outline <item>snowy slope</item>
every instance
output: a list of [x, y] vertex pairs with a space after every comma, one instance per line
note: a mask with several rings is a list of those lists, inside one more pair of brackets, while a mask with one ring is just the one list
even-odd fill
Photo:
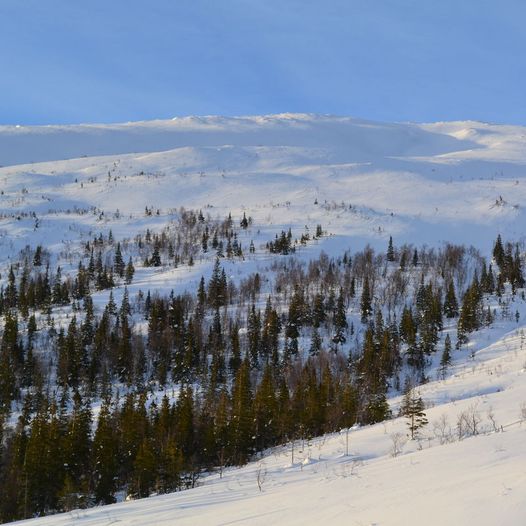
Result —
[[375, 123], [356, 119], [302, 114], [280, 114], [282, 115], [232, 118], [214, 116], [176, 118], [169, 121], [152, 121], [112, 125], [26, 126], [0, 126], [0, 165], [9, 165], [90, 156], [171, 150], [187, 146], [202, 147], [215, 147], [229, 144], [244, 147], [263, 145], [270, 147], [288, 146], [292, 147], [315, 148], [325, 147], [333, 151], [341, 151], [342, 156], [351, 156], [356, 160], [388, 155], [434, 155], [451, 151], [463, 143], [465, 147], [477, 145], [467, 140], [463, 141], [446, 134], [435, 134], [416, 125]]
[[[346, 432], [318, 438], [304, 444], [295, 442], [293, 463], [291, 444], [269, 452], [260, 459], [241, 468], [227, 470], [222, 479], [216, 474], [203, 478], [200, 487], [182, 492], [21, 522], [33, 526], [69, 526], [78, 525], [103, 526], [115, 523], [124, 525], [180, 525], [272, 524], [295, 525], [338, 524], [410, 526], [414, 525], [473, 524], [484, 526], [523, 524], [526, 513], [526, 452], [523, 447], [526, 433], [526, 412], [521, 410], [526, 401], [526, 339], [523, 328], [513, 328], [513, 323], [500, 322], [492, 329], [479, 333], [472, 346], [474, 357], [469, 359], [465, 350], [454, 354], [455, 364], [448, 379], [427, 383], [419, 391], [429, 407], [426, 411], [429, 423], [418, 442], [403, 439], [400, 454], [393, 458], [393, 436], [406, 436], [406, 422], [401, 417], [384, 423], [349, 431], [349, 456], [346, 456]], [[464, 410], [479, 417], [479, 435], [458, 440], [456, 428], [458, 417]], [[390, 401], [395, 412], [399, 400], [394, 399]], [[446, 425], [441, 427], [438, 422], [445, 418]], [[261, 491], [258, 486], [258, 473], [261, 481]]]
[[[289, 114], [272, 116], [235, 118], [207, 117], [117, 125], [26, 127], [0, 127], [0, 214], [0, 239], [1, 259], [28, 243], [45, 242], [58, 251], [86, 236], [112, 228], [117, 235], [135, 234], [138, 228], [158, 228], [170, 220], [172, 212], [181, 206], [206, 209], [214, 216], [250, 214], [267, 238], [286, 225], [301, 230], [319, 223], [336, 238], [327, 243], [325, 249], [347, 245], [357, 248], [367, 242], [382, 248], [391, 234], [399, 245], [405, 242], [437, 244], [443, 241], [470, 243], [487, 252], [498, 231], [516, 240], [522, 239], [526, 218], [522, 204], [526, 198], [526, 129], [514, 126], [499, 126], [470, 122], [429, 124], [384, 124], [339, 117]], [[145, 222], [144, 207], [159, 209], [159, 215]], [[40, 227], [36, 230], [34, 217], [24, 217], [24, 213], [37, 215]]]
[[[41, 243], [60, 257], [60, 265], [72, 260], [79, 243], [111, 229], [116, 239], [131, 237], [148, 229], [159, 230], [172, 220], [178, 207], [201, 209], [215, 217], [250, 215], [255, 219], [242, 241], [245, 248], [253, 238], [258, 248], [283, 228], [292, 227], [295, 236], [320, 224], [330, 235], [300, 250], [302, 260], [317, 256], [322, 249], [335, 255], [370, 243], [384, 251], [390, 234], [398, 246], [405, 242], [436, 245], [444, 241], [472, 244], [487, 254], [498, 232], [508, 239], [523, 241], [526, 221], [522, 203], [526, 200], [526, 128], [467, 122], [424, 124], [380, 124], [335, 116], [287, 115], [238, 118], [203, 117], [118, 125], [0, 128], [0, 272], [5, 280], [5, 267], [23, 246]], [[446, 380], [430, 382], [421, 388], [430, 422], [422, 441], [405, 443], [398, 458], [391, 457], [394, 433], [405, 435], [406, 423], [400, 419], [350, 432], [350, 456], [345, 456], [345, 435], [330, 435], [303, 445], [296, 443], [293, 463], [290, 445], [269, 453], [258, 462], [203, 479], [203, 485], [190, 491], [29, 521], [34, 525], [181, 524], [445, 524], [522, 524], [526, 516], [526, 455], [520, 413], [526, 398], [526, 345], [521, 326], [502, 320], [476, 336], [469, 351], [455, 352], [455, 366]], [[129, 291], [194, 287], [201, 274], [208, 274], [213, 256], [191, 267], [139, 269]], [[229, 276], [235, 278], [268, 266], [271, 256], [261, 250], [241, 261], [225, 263]], [[458, 414], [472, 406], [481, 418], [479, 436], [454, 440]], [[452, 429], [452, 443], [441, 445], [433, 425], [445, 414]], [[93, 294], [96, 304], [107, 301], [108, 291]], [[488, 412], [489, 407], [502, 431], [495, 433]], [[526, 318], [525, 305], [517, 300], [522, 320]], [[153, 207], [155, 214], [145, 217], [145, 207]], [[258, 472], [263, 480], [261, 492], [257, 483]], [[394, 411], [400, 400], [392, 399]]]

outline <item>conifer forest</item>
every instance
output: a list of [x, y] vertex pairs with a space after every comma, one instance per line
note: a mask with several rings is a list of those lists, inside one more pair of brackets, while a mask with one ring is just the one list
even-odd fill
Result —
[[[138, 232], [134, 237], [120, 239], [111, 232], [92, 235], [78, 254], [56, 255], [41, 245], [27, 246], [10, 262], [0, 295], [0, 314], [3, 319], [0, 341], [0, 518], [2, 522], [111, 503], [123, 498], [139, 498], [193, 488], [204, 474], [244, 464], [270, 447], [348, 428], [381, 422], [393, 416], [387, 401], [389, 393], [405, 394], [401, 410], [408, 415], [411, 438], [426, 423], [423, 404], [414, 388], [429, 381], [429, 364], [438, 358], [442, 376], [451, 364], [451, 353], [467, 346], [472, 332], [492, 325], [496, 316], [514, 319], [513, 298], [524, 291], [523, 261], [519, 244], [497, 236], [490, 261], [472, 247], [447, 243], [437, 248], [401, 244], [391, 237], [383, 250], [342, 248], [340, 255], [303, 259], [297, 255], [329, 234], [319, 223], [299, 233], [286, 228], [262, 245], [251, 239], [258, 226], [248, 215], [215, 218], [201, 211], [180, 209], [170, 226]], [[212, 272], [193, 290], [165, 294], [149, 290], [128, 293], [140, 269], [192, 266], [205, 257], [214, 261]], [[225, 263], [256, 256], [269, 257], [265, 270], [247, 274], [237, 281], [226, 274]], [[106, 290], [108, 301], [94, 303], [93, 294]], [[444, 325], [455, 327], [454, 338], [443, 334]], [[155, 217], [156, 210], [146, 208], [145, 217]], [[499, 310], [490, 307], [489, 298], [498, 301]]]

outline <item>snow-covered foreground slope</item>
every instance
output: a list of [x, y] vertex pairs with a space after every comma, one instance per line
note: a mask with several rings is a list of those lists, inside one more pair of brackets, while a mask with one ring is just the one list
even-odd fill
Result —
[[[59, 251], [80, 239], [111, 228], [117, 237], [168, 223], [177, 207], [201, 208], [222, 218], [230, 212], [237, 218], [245, 209], [267, 239], [282, 227], [292, 226], [296, 230], [319, 223], [336, 238], [325, 247], [351, 245], [354, 249], [366, 243], [384, 247], [390, 234], [398, 244], [407, 242], [435, 244], [442, 241], [471, 243], [486, 251], [498, 232], [517, 240], [522, 237], [526, 219], [522, 203], [526, 198], [526, 130], [522, 127], [489, 125], [471, 122], [430, 124], [381, 124], [347, 118], [306, 115], [281, 115], [261, 117], [232, 118], [210, 117], [99, 126], [0, 127], [0, 211], [4, 217], [0, 222], [0, 246], [3, 259], [26, 244], [43, 242]], [[160, 212], [146, 223], [144, 215], [145, 206]]]
[[[522, 328], [512, 329], [510, 322], [480, 333], [470, 349], [455, 353], [455, 364], [448, 379], [428, 383], [419, 390], [429, 407], [426, 411], [429, 423], [417, 441], [406, 441], [406, 420], [399, 418], [349, 432], [349, 448], [346, 456], [346, 433], [334, 434], [303, 443], [290, 444], [270, 452], [245, 467], [227, 470], [221, 479], [217, 473], [203, 478], [197, 488], [177, 493], [22, 522], [33, 526], [106, 525], [116, 523], [124, 525], [162, 525], [291, 524], [415, 525], [471, 524], [492, 526], [523, 524], [526, 516], [526, 451], [524, 447], [526, 432], [525, 408], [526, 396], [526, 338]], [[475, 420], [479, 435], [458, 439], [457, 422], [462, 413]], [[401, 449], [397, 457], [392, 454], [395, 440]], [[391, 399], [391, 405], [395, 414], [399, 399]]]

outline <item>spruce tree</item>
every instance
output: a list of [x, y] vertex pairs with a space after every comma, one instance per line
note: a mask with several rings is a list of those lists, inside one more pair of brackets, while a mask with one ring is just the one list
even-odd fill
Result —
[[249, 223], [245, 212], [243, 212], [243, 217], [240, 223], [241, 228], [246, 229], [248, 228], [248, 225]]
[[502, 239], [500, 234], [498, 234], [493, 250], [493, 257], [499, 268], [502, 271], [504, 267], [504, 250], [502, 242]]
[[14, 272], [12, 264], [9, 269], [7, 286], [4, 292], [4, 303], [6, 307], [10, 308], [14, 308], [17, 306], [18, 296], [18, 290], [17, 290], [15, 273]]
[[215, 309], [218, 309], [226, 304], [226, 296], [227, 290], [226, 275], [224, 271], [221, 267], [219, 258], [216, 259], [210, 280], [208, 286], [208, 301], [210, 306]]
[[322, 341], [318, 330], [315, 326], [312, 332], [310, 348], [309, 349], [309, 354], [312, 356], [318, 356], [321, 350], [322, 345]]
[[125, 283], [129, 285], [132, 281], [134, 276], [135, 271], [134, 266], [132, 260], [132, 258], [130, 257], [126, 266], [125, 273]]
[[254, 368], [258, 367], [261, 342], [261, 319], [260, 312], [255, 310], [255, 306], [253, 303], [252, 306], [247, 317], [247, 328], [248, 348], [250, 357], [251, 367]]
[[401, 406], [400, 413], [408, 419], [408, 424], [411, 440], [415, 439], [418, 435], [419, 430], [428, 423], [424, 410], [425, 408], [425, 404], [414, 388], [409, 388], [405, 394]]
[[150, 439], [144, 438], [139, 448], [133, 464], [132, 485], [131, 483], [130, 492], [134, 497], [141, 498], [148, 497], [153, 489], [157, 477], [158, 465], [158, 455], [154, 448], [154, 445]]
[[205, 284], [205, 280], [202, 275], [198, 286], [197, 297], [197, 311], [200, 317], [204, 315], [206, 307], [206, 300], [207, 298]]
[[248, 359], [245, 359], [242, 364], [236, 375], [232, 389], [232, 416], [231, 439], [233, 454], [233, 459], [236, 464], [245, 464], [253, 450], [253, 441], [254, 433], [252, 395], [250, 379], [250, 367]]
[[33, 265], [36, 267], [40, 267], [42, 264], [42, 246], [38, 245], [35, 250], [34, 256], [33, 259]]
[[362, 293], [360, 306], [361, 308], [361, 319], [362, 323], [366, 323], [369, 317], [372, 313], [372, 300], [369, 282], [368, 276], [366, 276], [364, 280]]
[[93, 442], [93, 454], [92, 465], [94, 481], [94, 497], [96, 503], [109, 504], [115, 502], [115, 493], [117, 489], [117, 481], [116, 474], [119, 463], [118, 448], [118, 443], [111, 415], [109, 401], [105, 400], [102, 405], [99, 414]]
[[154, 245], [154, 249], [151, 257], [149, 260], [149, 266], [155, 267], [159, 267], [161, 266], [160, 245], [160, 244], [157, 240]]
[[123, 278], [125, 273], [125, 268], [126, 268], [122, 255], [120, 242], [118, 242], [116, 248], [114, 258], [114, 271], [119, 277]]
[[444, 348], [441, 358], [440, 363], [440, 374], [443, 379], [445, 376], [447, 369], [451, 364], [451, 352], [452, 348], [451, 341], [449, 334], [447, 334], [445, 339]]
[[455, 293], [453, 282], [451, 279], [447, 287], [446, 295], [444, 303], [444, 313], [448, 319], [454, 318], [458, 316], [458, 304]]
[[395, 255], [394, 251], [393, 242], [392, 236], [389, 237], [389, 242], [386, 257], [387, 255], [387, 261], [392, 262], [396, 261], [395, 260]]
[[345, 332], [348, 326], [346, 315], [346, 310], [345, 303], [343, 295], [343, 290], [340, 289], [340, 293], [337, 301], [337, 305], [336, 310], [334, 316], [334, 322], [335, 334], [332, 339], [333, 343], [336, 345], [343, 345], [346, 341]]
[[62, 448], [65, 465], [66, 477], [69, 477], [68, 488], [61, 493], [63, 498], [69, 496], [70, 502], [72, 494], [76, 495], [77, 504], [88, 501], [89, 475], [90, 471], [92, 438], [91, 436], [92, 418], [90, 400], [83, 400], [79, 392], [75, 391], [73, 398], [74, 405], [72, 413], [69, 418]]
[[268, 364], [264, 370], [263, 375], [255, 394], [254, 399], [254, 416], [255, 430], [254, 434], [257, 442], [257, 449], [261, 450], [272, 445], [275, 439], [276, 429], [276, 421], [275, 416], [277, 412], [276, 387], [274, 383], [274, 377], [271, 364]]
[[230, 347], [230, 351], [229, 368], [232, 376], [235, 376], [241, 364], [241, 356], [239, 334], [239, 329], [238, 324], [234, 323], [231, 328], [229, 334]]
[[324, 322], [326, 317], [323, 297], [321, 293], [317, 293], [314, 298], [312, 310], [312, 324], [315, 328], [319, 328], [322, 323]]
[[415, 247], [413, 255], [412, 262], [413, 267], [414, 267], [418, 266], [419, 258], [417, 249]]
[[457, 347], [468, 341], [467, 340], [467, 334], [479, 329], [483, 323], [482, 295], [477, 276], [475, 275], [472, 283], [466, 292], [464, 296], [457, 326]]
[[184, 464], [183, 456], [181, 451], [172, 435], [166, 434], [165, 440], [156, 458], [157, 477], [157, 488], [160, 493], [166, 493], [175, 491], [181, 487]]

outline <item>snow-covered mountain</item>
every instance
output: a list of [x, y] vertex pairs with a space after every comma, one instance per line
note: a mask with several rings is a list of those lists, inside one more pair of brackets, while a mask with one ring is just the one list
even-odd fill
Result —
[[[525, 198], [526, 129], [515, 126], [502, 126], [468, 122], [427, 124], [382, 124], [348, 118], [308, 115], [284, 115], [236, 118], [198, 117], [118, 125], [51, 126], [41, 127], [0, 127], [0, 179], [3, 191], [0, 200], [0, 210], [6, 217], [1, 224], [0, 245], [17, 246], [30, 238], [58, 244], [77, 239], [79, 232], [102, 228], [110, 215], [120, 212], [111, 227], [120, 232], [141, 224], [146, 206], [160, 210], [159, 222], [177, 207], [209, 208], [216, 214], [249, 212], [259, 224], [308, 226], [321, 222], [328, 232], [337, 236], [336, 243], [384, 245], [390, 234], [397, 242], [436, 243], [441, 241], [474, 243], [486, 252], [498, 231], [521, 239], [526, 219], [522, 204]], [[93, 208], [104, 212], [104, 219], [96, 214], [81, 217], [71, 212]], [[19, 215], [23, 212], [35, 212], [40, 220], [38, 231], [34, 231], [34, 220]]]
[[[25, 246], [44, 245], [68, 272], [77, 265], [73, 256], [81, 244], [102, 232], [124, 240], [148, 229], [158, 231], [172, 221], [179, 207], [204, 211], [216, 218], [250, 216], [254, 221], [253, 235], [257, 248], [288, 227], [297, 235], [320, 224], [328, 235], [302, 248], [298, 257], [306, 261], [324, 252], [341, 255], [348, 247], [355, 251], [368, 244], [385, 251], [390, 236], [399, 244], [439, 246], [444, 242], [471, 244], [488, 256], [497, 235], [523, 242], [526, 229], [526, 128], [467, 122], [424, 124], [383, 124], [349, 118], [296, 114], [237, 118], [196, 117], [128, 124], [30, 127], [0, 127], [0, 272], [5, 285], [7, 267]], [[523, 328], [526, 310], [523, 300], [513, 297], [519, 319], [498, 319], [492, 327], [478, 332], [465, 350], [456, 351], [446, 379], [437, 380], [437, 362], [429, 374], [433, 380], [420, 388], [430, 422], [421, 441], [405, 441], [406, 421], [402, 418], [271, 450], [246, 466], [203, 478], [199, 487], [187, 491], [29, 521], [36, 525], [64, 525], [261, 524], [362, 524], [366, 525], [469, 524], [521, 524], [526, 519], [526, 454], [524, 447], [526, 341]], [[129, 290], [194, 290], [200, 276], [209, 274], [215, 258], [200, 257], [194, 266], [139, 268]], [[255, 256], [225, 264], [232, 280], [268, 268], [272, 255], [257, 251]], [[107, 303], [108, 290], [93, 293], [96, 306]], [[392, 397], [390, 404], [395, 415], [401, 399]]]

